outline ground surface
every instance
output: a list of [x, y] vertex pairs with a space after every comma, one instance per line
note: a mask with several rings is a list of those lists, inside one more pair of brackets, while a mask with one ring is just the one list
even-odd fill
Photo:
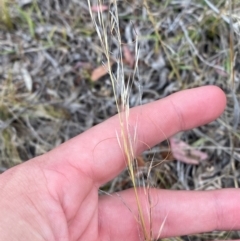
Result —
[[[113, 115], [117, 112], [113, 96], [111, 84], [108, 75], [98, 74], [94, 78], [93, 73], [102, 63], [102, 55], [97, 36], [90, 17], [86, 1], [72, 0], [24, 0], [12, 1], [0, 0], [0, 155], [0, 172], [10, 167], [42, 154]], [[139, 72], [143, 104], [166, 96], [179, 90], [206, 85], [217, 85], [224, 90], [228, 98], [228, 106], [223, 116], [209, 125], [181, 134], [176, 137], [189, 145], [207, 154], [207, 158], [198, 165], [191, 165], [181, 162], [173, 161], [177, 157], [170, 154], [169, 160], [152, 171], [151, 180], [156, 186], [172, 189], [203, 190], [231, 187], [238, 187], [240, 183], [239, 167], [240, 155], [240, 138], [238, 102], [239, 96], [239, 30], [238, 17], [240, 9], [240, 2], [234, 1], [232, 13], [229, 1], [211, 0], [207, 1], [169, 0], [159, 1], [155, 0], [145, 2], [132, 0], [119, 3], [119, 16], [122, 41], [126, 43], [124, 58], [126, 79], [133, 71], [132, 65], [134, 45], [132, 43], [137, 33], [139, 37]], [[169, 144], [163, 143], [139, 158], [143, 178], [148, 165], [142, 162], [151, 159], [154, 152], [157, 162], [166, 158]], [[111, 192], [127, 188], [131, 185], [126, 172], [103, 188], [106, 192]], [[213, 240], [217, 235], [223, 238], [231, 236], [240, 238], [236, 233], [211, 233], [204, 237]], [[137, 103], [138, 93], [133, 89], [130, 100], [132, 106]], [[194, 239], [204, 239], [203, 235]]]

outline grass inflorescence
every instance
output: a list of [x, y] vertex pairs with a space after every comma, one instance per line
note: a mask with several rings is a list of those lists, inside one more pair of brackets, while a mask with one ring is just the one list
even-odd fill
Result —
[[[109, 5], [109, 13], [106, 19], [102, 10], [103, 2], [99, 0], [98, 5], [97, 17], [93, 16], [92, 8], [90, 0], [88, 0], [90, 14], [98, 35], [106, 62], [104, 63], [107, 67], [109, 76], [112, 84], [114, 96], [119, 118], [119, 123], [121, 128], [121, 132], [117, 134], [119, 144], [126, 158], [126, 162], [130, 178], [132, 182], [136, 200], [136, 204], [138, 209], [139, 221], [144, 236], [144, 240], [148, 241], [152, 240], [151, 234], [148, 232], [146, 222], [143, 215], [143, 208], [139, 198], [138, 187], [136, 179], [137, 167], [136, 157], [134, 153], [136, 140], [136, 136], [133, 136], [129, 129], [129, 94], [130, 96], [132, 82], [137, 72], [138, 64], [138, 36], [136, 35], [134, 40], [135, 46], [135, 52], [136, 58], [133, 76], [132, 79], [125, 80], [123, 57], [123, 53], [122, 48], [123, 44], [119, 25], [118, 12], [118, 5], [116, 0], [113, 0]], [[111, 38], [114, 38], [118, 48], [117, 56], [112, 56], [111, 47]], [[112, 70], [112, 58], [118, 67], [116, 71]]]

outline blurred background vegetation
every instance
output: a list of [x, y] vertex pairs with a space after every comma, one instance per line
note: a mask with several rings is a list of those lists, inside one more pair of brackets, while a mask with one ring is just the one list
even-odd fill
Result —
[[[239, 80], [240, 63], [239, 59], [240, 11], [240, 1], [212, 0], [124, 0], [119, 3], [119, 15], [122, 40], [125, 44], [123, 49], [126, 79], [133, 74], [134, 52], [134, 39], [138, 34], [140, 47], [139, 58], [139, 72], [143, 104], [159, 99], [180, 90], [206, 85], [217, 85], [225, 91], [228, 99], [228, 106], [222, 117], [211, 124], [180, 134], [176, 138], [186, 145], [186, 149], [194, 148], [206, 154], [205, 160], [193, 165], [178, 161], [175, 154], [168, 155], [169, 143], [162, 143], [138, 158], [142, 170], [140, 174], [144, 177], [144, 170], [148, 167], [147, 163], [154, 153], [157, 162], [167, 158], [165, 163], [152, 170], [151, 181], [158, 187], [172, 189], [207, 190], [230, 187], [238, 188], [240, 183], [239, 163], [240, 159], [239, 98]], [[8, 168], [23, 162], [35, 156], [40, 155], [112, 116], [117, 112], [109, 78], [102, 66], [102, 54], [99, 42], [89, 14], [87, 0], [0, 0], [0, 171], [3, 172]], [[214, 232], [214, 233], [191, 237], [182, 237], [176, 239], [193, 240], [239, 238], [240, 234], [236, 232]], [[131, 183], [125, 172], [102, 189], [111, 192], [128, 188]], [[133, 86], [130, 103], [133, 107], [137, 103], [138, 95]], [[108, 15], [108, 2], [100, 10]], [[97, 1], [92, 1], [93, 11], [97, 11]], [[114, 55], [115, 42], [111, 47]]]

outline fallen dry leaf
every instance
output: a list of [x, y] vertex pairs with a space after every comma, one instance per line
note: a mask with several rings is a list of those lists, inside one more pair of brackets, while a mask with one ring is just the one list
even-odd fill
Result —
[[24, 82], [25, 82], [26, 87], [29, 92], [33, 91], [32, 90], [33, 84], [32, 79], [30, 74], [26, 68], [22, 68], [21, 70]]
[[95, 5], [91, 7], [92, 11], [95, 12], [103, 12], [107, 10], [108, 10], [108, 6], [104, 5]]
[[[93, 70], [93, 71], [91, 75], [92, 82], [93, 80], [94, 82], [98, 80], [109, 72], [108, 70], [108, 66], [106, 65], [102, 65], [100, 66]], [[114, 63], [111, 63], [111, 67], [112, 65]]]
[[84, 69], [89, 70], [93, 67], [92, 66], [90, 63], [86, 62], [80, 62], [80, 61], [76, 63], [73, 68], [75, 70], [83, 68]]
[[183, 141], [180, 140], [176, 138], [172, 137], [170, 140], [171, 150], [173, 155], [176, 160], [189, 164], [195, 164], [195, 165], [199, 164], [199, 162], [204, 160], [208, 158], [208, 156], [207, 154], [193, 148]]
[[135, 59], [130, 50], [129, 51], [129, 47], [126, 45], [123, 46], [123, 51], [124, 59], [126, 63], [127, 64], [131, 67], [133, 68], [134, 67]]
[[227, 77], [228, 75], [228, 73], [227, 72], [217, 68], [215, 68], [215, 70], [220, 76]]
[[145, 162], [142, 156], [138, 156], [136, 159], [137, 163], [137, 166], [140, 167], [144, 167], [145, 166]]

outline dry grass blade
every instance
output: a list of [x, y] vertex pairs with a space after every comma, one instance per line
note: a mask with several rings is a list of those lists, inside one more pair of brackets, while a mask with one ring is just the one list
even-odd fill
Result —
[[[107, 20], [105, 20], [105, 17], [100, 10], [97, 12], [97, 21], [93, 15], [91, 4], [89, 0], [88, 1], [90, 14], [96, 29], [101, 45], [106, 62], [105, 66], [107, 67], [110, 78], [112, 84], [114, 95], [119, 117], [119, 123], [121, 127], [121, 133], [118, 133], [117, 136], [120, 146], [122, 150], [125, 155], [129, 173], [133, 186], [138, 210], [139, 220], [142, 230], [144, 236], [144, 240], [148, 241], [152, 240], [151, 234], [148, 233], [147, 228], [146, 222], [143, 216], [143, 208], [141, 203], [139, 199], [138, 188], [135, 175], [136, 161], [135, 163], [136, 158], [134, 154], [134, 147], [136, 140], [136, 136], [134, 137], [131, 136], [129, 128], [129, 97], [131, 86], [131, 80], [125, 81], [124, 69], [123, 62], [123, 55], [121, 35], [119, 26], [118, 11], [118, 6], [116, 0], [111, 1], [110, 6], [109, 14]], [[118, 45], [118, 54], [116, 58], [117, 67], [117, 71], [113, 72], [111, 65], [111, 57], [110, 41], [108, 35], [115, 39]], [[138, 55], [138, 42], [137, 38], [135, 42], [136, 46], [136, 55]], [[133, 76], [137, 73], [137, 66], [138, 62], [137, 59]], [[103, 4], [101, 0], [98, 0], [98, 5], [102, 6]]]
[[[102, 77], [108, 73], [108, 66], [103, 65], [101, 66], [100, 66], [93, 70], [92, 74], [91, 75], [91, 79], [92, 81], [96, 81], [100, 79]], [[113, 64], [112, 62], [111, 66]]]

